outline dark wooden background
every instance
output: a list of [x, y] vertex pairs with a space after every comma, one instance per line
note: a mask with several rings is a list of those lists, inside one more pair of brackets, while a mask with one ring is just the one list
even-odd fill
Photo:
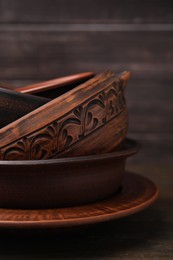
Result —
[[141, 163], [167, 164], [173, 161], [173, 81], [173, 2], [169, 0], [99, 0], [44, 0], [40, 1], [6, 0], [0, 0], [0, 82], [6, 82], [17, 86], [79, 72], [86, 71], [93, 71], [97, 73], [109, 69], [119, 72], [123, 70], [129, 70], [133, 72], [133, 77], [127, 89], [126, 95], [130, 113], [130, 121], [129, 136], [139, 139], [143, 145], [142, 152], [130, 161]]

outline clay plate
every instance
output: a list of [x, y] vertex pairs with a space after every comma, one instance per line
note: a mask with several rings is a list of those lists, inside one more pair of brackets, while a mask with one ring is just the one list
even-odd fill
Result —
[[112, 197], [97, 203], [74, 207], [40, 210], [26, 210], [4, 209], [0, 209], [0, 227], [7, 228], [35, 228], [33, 229], [42, 228], [53, 228], [66, 227], [90, 224], [107, 221], [124, 217], [137, 212], [141, 211], [151, 205], [157, 198], [159, 194], [159, 189], [154, 183], [147, 179], [141, 176], [131, 173], [126, 173], [120, 192]]
[[125, 162], [127, 158], [137, 152], [139, 148], [138, 142], [128, 139], [126, 139], [120, 149], [120, 150], [105, 154], [79, 157], [57, 159], [45, 160], [21, 161], [0, 161], [0, 207], [11, 208], [40, 208], [61, 207], [79, 205], [95, 202], [112, 196], [120, 187], [125, 169]]

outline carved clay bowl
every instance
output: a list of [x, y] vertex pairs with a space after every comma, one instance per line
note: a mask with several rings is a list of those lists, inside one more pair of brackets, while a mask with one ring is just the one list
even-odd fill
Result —
[[128, 115], [126, 103], [124, 97], [124, 89], [130, 76], [130, 72], [124, 72], [117, 76], [113, 72], [108, 71], [93, 78], [62, 95], [52, 100], [46, 104], [8, 125], [0, 130], [0, 160], [29, 160], [46, 159], [87, 155], [101, 153], [109, 152], [122, 142], [126, 136], [128, 124]]
[[45, 160], [23, 161], [0, 161], [0, 207], [9, 208], [44, 208], [61, 207], [85, 204], [102, 200], [115, 194], [120, 188], [125, 170], [125, 162], [127, 158], [137, 152], [139, 148], [139, 144], [135, 141], [128, 139], [126, 139], [121, 147], [121, 150], [106, 154], [89, 156], [68, 158]]

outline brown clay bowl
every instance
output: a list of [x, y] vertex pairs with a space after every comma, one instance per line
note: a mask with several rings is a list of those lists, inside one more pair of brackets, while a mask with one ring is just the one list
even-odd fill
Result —
[[54, 99], [37, 109], [31, 112], [14, 122], [1, 129], [0, 130], [0, 160], [31, 160], [56, 158], [78, 156], [109, 152], [122, 142], [126, 136], [128, 125], [128, 113], [126, 103], [124, 97], [124, 88], [130, 76], [130, 72], [124, 72], [117, 76], [113, 72], [109, 71], [97, 76], [78, 86], [64, 94]]
[[23, 161], [0, 161], [0, 207], [9, 208], [42, 208], [63, 207], [90, 203], [102, 200], [115, 194], [120, 188], [125, 170], [125, 162], [127, 158], [137, 152], [139, 148], [139, 144], [135, 140], [126, 139], [121, 146], [121, 150], [106, 154], [89, 156], [68, 158], [45, 160]]
[[21, 87], [15, 87], [4, 85], [3, 84], [4, 88], [9, 88], [14, 90], [17, 92], [28, 94], [33, 94], [39, 96], [50, 98], [55, 98], [74, 88], [76, 86], [83, 83], [94, 76], [93, 72], [83, 72], [85, 73], [80, 73], [63, 77], [58, 78], [50, 80], [43, 82], [41, 82], [34, 84]]
[[19, 92], [24, 93], [32, 94], [48, 98], [55, 98], [69, 91], [80, 84], [84, 83], [85, 82], [91, 78], [95, 76], [94, 75], [92, 72], [83, 72], [85, 73], [81, 73], [67, 76], [50, 80], [48, 81], [37, 83], [32, 85], [26, 86], [19, 88], [14, 89]]

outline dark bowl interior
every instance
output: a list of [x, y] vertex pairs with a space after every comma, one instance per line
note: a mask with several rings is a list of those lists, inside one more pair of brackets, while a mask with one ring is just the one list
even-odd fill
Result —
[[115, 194], [121, 186], [121, 184], [125, 170], [125, 162], [128, 157], [134, 154], [138, 151], [140, 146], [138, 142], [127, 138], [123, 143], [118, 151], [114, 151], [106, 154], [78, 157], [46, 160], [20, 161], [0, 161], [0, 207], [9, 208], [45, 208], [64, 207], [91, 203], [105, 199]]

